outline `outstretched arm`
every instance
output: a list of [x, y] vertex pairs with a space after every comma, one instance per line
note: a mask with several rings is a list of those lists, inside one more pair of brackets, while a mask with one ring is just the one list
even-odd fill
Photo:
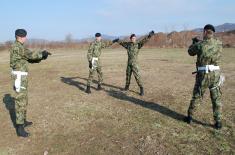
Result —
[[102, 46], [100, 47], [105, 48], [106, 48], [112, 45], [114, 43], [112, 41], [108, 41], [104, 42], [102, 40]]
[[130, 42], [120, 41], [119, 39], [118, 43], [125, 48], [128, 49], [129, 43]]
[[143, 47], [145, 43], [149, 41], [152, 36], [154, 35], [154, 31], [150, 31], [152, 32], [149, 32], [148, 36], [144, 37], [140, 42], [139, 40], [139, 44], [138, 42], [139, 49]]
[[38, 63], [42, 60], [46, 60], [50, 54], [51, 56], [52, 54], [46, 50], [41, 51], [37, 52], [30, 51], [29, 49], [25, 49], [24, 53], [25, 51], [24, 56], [28, 59], [26, 60], [30, 63]]
[[41, 51], [32, 51], [28, 49], [25, 48], [24, 51], [23, 55], [27, 61], [38, 60], [42, 60], [43, 58], [43, 52]]

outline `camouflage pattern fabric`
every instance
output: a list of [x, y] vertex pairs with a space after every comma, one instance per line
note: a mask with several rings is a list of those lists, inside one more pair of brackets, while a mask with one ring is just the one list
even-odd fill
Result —
[[[24, 45], [17, 41], [14, 43], [13, 43], [10, 49], [10, 66], [14, 71], [27, 72], [28, 72], [28, 61], [33, 60], [41, 60], [42, 58], [42, 53], [40, 52], [33, 52], [27, 49]], [[25, 89], [20, 89], [20, 92], [15, 91], [13, 97], [14, 95], [15, 100], [16, 120], [16, 124], [24, 124], [24, 120], [26, 119], [26, 115], [28, 102], [28, 78], [26, 74], [25, 76], [21, 76], [21, 86]], [[13, 84], [15, 81], [17, 77], [16, 75], [12, 75]]]
[[106, 48], [112, 45], [113, 43], [110, 41], [106, 42], [102, 41], [94, 41], [94, 42], [90, 44], [88, 51], [87, 56], [88, 61], [91, 62], [92, 60], [92, 58], [98, 58], [97, 66], [94, 68], [89, 68], [89, 76], [87, 82], [87, 86], [90, 86], [94, 76], [95, 72], [97, 72], [98, 76], [98, 83], [101, 84], [102, 84], [103, 80], [103, 76], [101, 62], [100, 55], [101, 57], [102, 49], [105, 48]]
[[118, 43], [124, 47], [126, 50], [127, 48], [128, 59], [126, 73], [126, 86], [128, 86], [130, 85], [131, 77], [132, 73], [133, 73], [137, 83], [139, 87], [143, 87], [143, 82], [142, 82], [140, 73], [138, 63], [138, 55], [140, 50], [144, 45], [152, 36], [150, 35], [148, 35], [141, 40], [136, 42], [135, 43], [131, 42], [118, 41]]
[[[193, 116], [197, 108], [200, 104], [202, 101], [203, 96], [207, 88], [209, 88], [210, 92], [210, 96], [212, 103], [214, 120], [217, 122], [221, 122], [222, 113], [221, 92], [220, 88], [219, 83], [221, 72], [220, 70], [216, 70], [208, 73], [202, 71], [198, 71], [196, 76], [196, 80], [193, 92], [193, 94], [188, 111], [188, 116]], [[196, 67], [200, 67], [208, 65], [212, 65], [219, 66], [221, 61], [222, 46], [222, 42], [216, 39], [212, 38], [207, 38], [200, 42], [193, 44], [189, 47], [188, 52], [190, 56], [194, 56], [197, 55], [197, 58]]]

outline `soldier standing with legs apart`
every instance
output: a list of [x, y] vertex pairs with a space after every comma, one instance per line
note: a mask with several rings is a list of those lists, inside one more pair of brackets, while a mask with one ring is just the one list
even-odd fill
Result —
[[103, 75], [101, 66], [101, 62], [100, 58], [101, 54], [101, 50], [110, 46], [114, 43], [118, 41], [118, 39], [116, 39], [112, 41], [103, 42], [102, 39], [101, 34], [96, 32], [95, 37], [96, 38], [94, 42], [90, 44], [90, 46], [88, 50], [87, 56], [89, 64], [89, 76], [87, 82], [87, 86], [86, 93], [90, 94], [91, 93], [90, 86], [93, 79], [93, 77], [96, 70], [98, 74], [98, 85], [97, 90], [102, 90], [102, 85], [101, 87], [103, 80]]
[[222, 42], [214, 38], [215, 29], [213, 25], [208, 24], [204, 28], [203, 37], [203, 41], [199, 41], [199, 40], [194, 38], [193, 40], [193, 44], [189, 47], [188, 52], [190, 56], [194, 56], [197, 55], [197, 60], [196, 65], [197, 71], [194, 73], [197, 73], [196, 77], [196, 81], [194, 87], [193, 94], [188, 111], [188, 115], [185, 119], [186, 122], [190, 124], [192, 121], [192, 117], [193, 117], [196, 110], [199, 106], [201, 102], [206, 89], [209, 88], [210, 92], [210, 96], [212, 103], [213, 111], [213, 115], [215, 123], [215, 127], [216, 129], [220, 129], [222, 128], [221, 117], [222, 113], [221, 92], [220, 88], [224, 78], [221, 74], [220, 66], [222, 47]]
[[131, 82], [131, 77], [132, 73], [133, 73], [137, 83], [140, 88], [140, 95], [143, 96], [144, 94], [144, 90], [143, 85], [140, 74], [139, 69], [138, 62], [137, 62], [139, 51], [150, 38], [154, 35], [154, 31], [151, 31], [148, 35], [141, 40], [140, 41], [136, 41], [136, 35], [134, 34], [133, 33], [130, 37], [130, 42], [118, 41], [119, 44], [123, 46], [123, 47], [127, 49], [128, 59], [126, 73], [126, 81], [125, 90], [129, 90], [130, 80]]
[[48, 55], [52, 55], [50, 53], [46, 51], [34, 52], [31, 51], [24, 46], [26, 39], [27, 32], [23, 29], [17, 29], [15, 32], [15, 36], [16, 40], [12, 45], [10, 49], [10, 66], [12, 69], [12, 78], [14, 81], [14, 89], [15, 95], [14, 93], [15, 102], [16, 124], [16, 132], [18, 136], [24, 137], [28, 137], [29, 133], [25, 131], [24, 127], [29, 126], [33, 123], [26, 120], [26, 115], [28, 100], [28, 63], [38, 63], [42, 60], [43, 60], [47, 59]]

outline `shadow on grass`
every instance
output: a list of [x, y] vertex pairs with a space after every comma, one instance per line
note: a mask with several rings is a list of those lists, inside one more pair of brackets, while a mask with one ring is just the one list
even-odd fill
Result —
[[9, 94], [5, 94], [3, 98], [3, 103], [4, 103], [6, 108], [9, 112], [9, 113], [13, 126], [16, 127], [16, 120], [15, 105], [15, 101], [13, 97]]
[[183, 121], [185, 117], [184, 115], [174, 111], [168, 108], [153, 102], [149, 102], [145, 101], [142, 100], [131, 96], [127, 96], [126, 94], [122, 92], [118, 92], [113, 90], [109, 91], [108, 90], [108, 94], [113, 97], [117, 99], [130, 102], [134, 104], [142, 106], [142, 107], [150, 109], [158, 112], [162, 114], [177, 120]]
[[[86, 86], [88, 86], [84, 83], [80, 82], [77, 80], [75, 79], [79, 79], [87, 81], [87, 78], [77, 77], [61, 77], [61, 80], [62, 82], [67, 84], [73, 86], [77, 87], [79, 90], [84, 91], [86, 90]], [[104, 83], [102, 85], [110, 88], [122, 90], [123, 88], [116, 86]], [[98, 81], [97, 80], [93, 80], [94, 83], [97, 84], [98, 84]], [[95, 87], [91, 86], [91, 88], [96, 89]]]
[[[179, 121], [184, 121], [185, 117], [185, 115], [181, 114], [166, 107], [156, 103], [152, 102], [145, 101], [134, 97], [128, 96], [123, 92], [120, 90], [123, 90], [123, 88], [116, 86], [104, 83], [103, 85], [112, 89], [108, 90], [104, 90], [106, 89], [102, 90], [105, 91], [108, 95], [120, 100], [127, 101], [134, 104], [142, 106], [142, 107], [150, 109], [158, 112], [164, 115]], [[85, 91], [86, 84], [78, 81], [74, 79], [79, 79], [87, 81], [87, 78], [75, 77], [61, 77], [61, 81], [69, 85], [70, 85], [74, 86], [78, 88], [82, 91]], [[204, 126], [213, 127], [212, 125], [193, 119], [193, 122]], [[98, 83], [95, 79], [93, 82], [97, 84]], [[112, 90], [115, 89], [117, 89], [121, 91]], [[91, 87], [95, 89], [97, 88]]]
[[[110, 90], [112, 91], [107, 91], [109, 95], [120, 100], [131, 102], [131, 103], [142, 106], [142, 107], [150, 109], [158, 112], [164, 115], [179, 121], [181, 121], [185, 122], [185, 115], [179, 113], [168, 108], [157, 103], [152, 102], [144, 101], [140, 99], [129, 96], [128, 97], [125, 93], [116, 91], [114, 90]], [[212, 125], [193, 119], [193, 121], [194, 123], [209, 127], [213, 127]]]
[[59, 77], [62, 79], [60, 79], [63, 83], [73, 86], [77, 87], [79, 90], [84, 91], [85, 91], [86, 84], [85, 86], [85, 84], [80, 82], [74, 79], [77, 79], [79, 77]]

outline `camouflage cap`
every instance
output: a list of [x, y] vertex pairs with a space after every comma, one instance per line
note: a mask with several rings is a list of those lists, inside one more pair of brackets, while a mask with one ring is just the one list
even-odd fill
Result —
[[15, 32], [15, 36], [21, 37], [25, 37], [27, 35], [27, 31], [23, 29], [17, 29]]
[[97, 33], [96, 32], [95, 37], [101, 37], [101, 33]]
[[208, 24], [204, 26], [204, 30], [213, 30], [211, 31], [215, 32], [215, 29], [213, 25], [209, 24]]

